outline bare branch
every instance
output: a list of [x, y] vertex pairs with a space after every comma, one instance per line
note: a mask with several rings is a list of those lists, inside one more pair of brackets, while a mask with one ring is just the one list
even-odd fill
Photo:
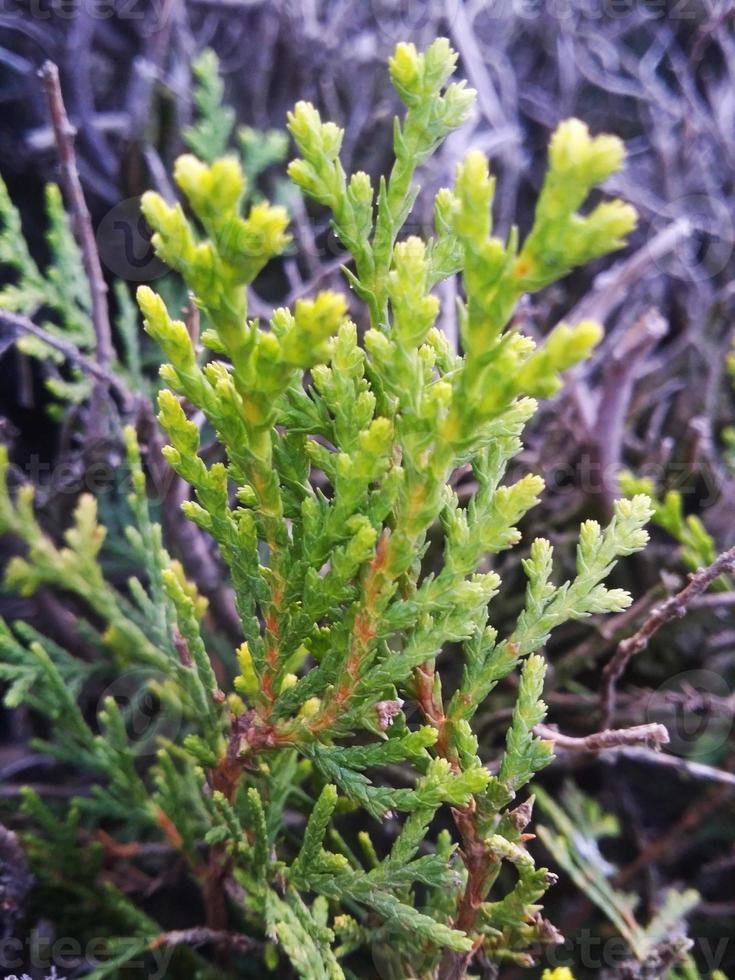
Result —
[[21, 333], [30, 334], [60, 353], [68, 360], [79, 367], [96, 380], [103, 383], [116, 391], [129, 408], [136, 396], [127, 388], [123, 381], [98, 361], [93, 360], [85, 355], [73, 344], [60, 338], [38, 326], [28, 317], [0, 309], [0, 323], [11, 331], [14, 338]]
[[107, 286], [103, 275], [90, 216], [79, 177], [74, 148], [75, 130], [68, 119], [62, 95], [57, 65], [50, 61], [46, 61], [40, 71], [54, 133], [54, 137], [61, 168], [61, 178], [71, 215], [74, 229], [82, 254], [83, 263], [90, 286], [92, 305], [92, 318], [96, 341], [96, 355], [100, 367], [105, 371], [114, 362], [114, 349], [112, 343], [107, 294]]
[[707, 764], [701, 763], [682, 757], [660, 752], [642, 747], [624, 747], [613, 750], [612, 754], [619, 755], [625, 758], [645, 763], [650, 763], [678, 770], [687, 775], [700, 780], [705, 780], [735, 787], [735, 773], [729, 772]]
[[641, 363], [660, 340], [668, 333], [669, 325], [656, 308], [650, 308], [643, 313], [622, 336], [609, 355], [604, 368], [602, 390], [597, 410], [596, 423], [591, 437], [595, 453], [598, 457], [601, 486], [607, 506], [612, 510], [612, 503], [620, 494], [617, 475], [621, 468], [626, 418], [633, 393], [633, 386]]
[[152, 950], [164, 946], [172, 947], [184, 945], [195, 947], [208, 944], [242, 953], [262, 948], [262, 944], [244, 935], [227, 931], [213, 929], [206, 927], [196, 927], [188, 929], [170, 931], [161, 933], [152, 939], [148, 948]]
[[693, 600], [701, 596], [721, 574], [735, 572], [735, 546], [722, 553], [711, 565], [692, 574], [688, 585], [674, 595], [668, 598], [654, 608], [636, 633], [620, 642], [613, 656], [604, 669], [600, 704], [603, 726], [609, 727], [615, 711], [615, 685], [625, 670], [630, 659], [644, 649], [653, 635], [665, 624], [675, 618], [684, 616]]
[[555, 727], [542, 724], [536, 725], [533, 731], [536, 736], [554, 743], [554, 748], [567, 752], [600, 752], [623, 746], [645, 746], [657, 750], [669, 742], [668, 732], [664, 725], [656, 723], [650, 723], [623, 729], [608, 729], [581, 737], [576, 737], [562, 734]]

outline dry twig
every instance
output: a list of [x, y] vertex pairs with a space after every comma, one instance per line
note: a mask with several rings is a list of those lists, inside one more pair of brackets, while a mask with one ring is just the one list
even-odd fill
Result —
[[654, 764], [677, 770], [693, 778], [735, 787], [735, 773], [730, 772], [707, 764], [701, 763], [682, 757], [660, 752], [643, 747], [636, 747], [624, 746], [612, 750], [610, 754], [635, 761]]
[[623, 729], [608, 729], [580, 737], [571, 736], [560, 733], [555, 727], [542, 724], [536, 725], [533, 730], [536, 737], [554, 742], [554, 748], [567, 752], [600, 752], [623, 746], [645, 746], [657, 750], [669, 742], [668, 731], [664, 725], [657, 723], [650, 723]]
[[731, 573], [735, 568], [735, 546], [723, 553], [710, 565], [691, 575], [689, 584], [654, 608], [637, 632], [630, 637], [621, 641], [615, 653], [604, 669], [600, 705], [603, 727], [609, 727], [615, 711], [615, 685], [625, 670], [631, 658], [646, 647], [651, 637], [665, 624], [675, 618], [684, 616], [693, 600], [703, 594], [716, 579], [724, 573]]
[[50, 333], [37, 325], [28, 317], [5, 310], [0, 310], [0, 323], [9, 330], [14, 340], [21, 333], [30, 334], [60, 353], [68, 360], [87, 373], [96, 380], [116, 391], [127, 408], [131, 406], [135, 398], [123, 381], [99, 361], [95, 361], [85, 355], [74, 345]]
[[608, 509], [612, 510], [613, 501], [620, 496], [618, 477], [622, 463], [626, 419], [633, 394], [634, 383], [641, 364], [658, 342], [668, 333], [669, 325], [656, 308], [650, 308], [643, 313], [621, 337], [615, 349], [611, 351], [604, 369], [601, 395], [598, 403], [594, 431], [591, 435], [593, 448], [599, 466], [600, 488]]
[[177, 930], [161, 933], [149, 942], [149, 949], [156, 949], [162, 946], [174, 947], [184, 945], [195, 947], [207, 944], [241, 953], [262, 947], [262, 944], [242, 934], [202, 927], [196, 927], [188, 929]]
[[55, 142], [61, 168], [61, 177], [76, 236], [81, 250], [84, 267], [90, 286], [92, 305], [92, 318], [96, 341], [96, 355], [100, 368], [106, 371], [114, 360], [107, 296], [107, 286], [103, 275], [90, 216], [79, 177], [74, 148], [74, 138], [76, 133], [67, 116], [60, 85], [58, 67], [52, 62], [47, 60], [41, 68], [40, 75], [46, 96], [53, 129]]

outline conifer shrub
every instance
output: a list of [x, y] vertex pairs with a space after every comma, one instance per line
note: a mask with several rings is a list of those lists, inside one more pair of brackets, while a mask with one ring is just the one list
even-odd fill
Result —
[[[122, 975], [127, 963], [168, 950], [166, 976], [281, 975], [286, 963], [302, 978], [363, 976], [377, 949], [384, 975], [459, 980], [482, 962], [527, 964], [560, 934], [542, 917], [540, 900], [555, 877], [528, 852], [533, 801], [524, 788], [552, 758], [552, 744], [532, 734], [545, 715], [543, 647], [552, 629], [567, 621], [626, 608], [631, 597], [604, 584], [617, 560], [644, 547], [651, 509], [645, 494], [619, 501], [606, 528], [589, 519], [580, 526], [575, 577], [558, 582], [549, 541], [522, 542], [518, 525], [544, 489], [537, 475], [503, 482], [537, 403], [558, 391], [563, 373], [589, 356], [602, 334], [597, 323], [558, 324], [539, 346], [512, 325], [517, 301], [622, 244], [636, 222], [632, 207], [613, 199], [580, 213], [590, 192], [623, 164], [623, 144], [571, 118], [556, 128], [530, 234], [492, 237], [493, 183], [485, 156], [473, 150], [458, 166], [454, 185], [436, 194], [434, 232], [425, 239], [401, 234], [418, 193], [415, 172], [471, 111], [474, 92], [450, 80], [457, 57], [443, 38], [422, 53], [401, 43], [390, 61], [390, 78], [406, 110], [394, 128], [395, 163], [376, 189], [367, 173], [345, 174], [339, 159], [342, 131], [308, 103], [297, 103], [287, 124], [299, 151], [288, 172], [302, 194], [332, 211], [334, 232], [352, 258], [344, 273], [363, 313], [352, 322], [345, 295], [327, 290], [276, 311], [268, 325], [248, 318], [248, 285], [289, 244], [287, 212], [260, 200], [244, 211], [245, 181], [237, 158], [179, 158], [173, 175], [185, 201], [172, 205], [150, 192], [142, 202], [158, 255], [182, 276], [208, 324], [200, 343], [150, 287], [137, 292], [147, 331], [164, 353], [158, 419], [168, 438], [166, 461], [192, 489], [184, 513], [218, 547], [234, 591], [243, 637], [236, 651], [212, 633], [205, 601], [171, 558], [149, 508], [139, 447], [132, 427], [124, 433], [132, 480], [128, 537], [141, 571], [123, 585], [109, 582], [103, 563], [105, 537], [92, 496], [82, 496], [62, 545], [37, 520], [30, 485], [0, 496], [0, 529], [24, 540], [26, 553], [8, 563], [6, 585], [24, 595], [49, 586], [84, 606], [78, 629], [98, 656], [86, 660], [21, 624], [2, 625], [0, 645], [8, 706], [28, 705], [47, 720], [41, 749], [83, 775], [90, 789], [63, 805], [24, 793], [24, 840], [41, 902], [74, 934], [107, 937], [94, 977]], [[147, 754], [139, 753], [126, 728], [126, 705], [111, 695], [96, 716], [83, 708], [88, 685], [135, 669], [178, 725]], [[162, 844], [168, 867], [184, 867], [198, 897], [183, 930], [104, 868], [126, 861], [158, 874]], [[472, 718], [501, 681], [517, 677], [517, 694], [501, 760], [491, 766], [479, 749]], [[492, 598], [503, 588], [492, 558], [516, 545], [527, 582], [523, 609], [507, 636], [492, 627]], [[457, 273], [463, 288], [456, 311], [461, 354], [437, 328], [436, 284]], [[474, 492], [460, 503], [452, 477], [471, 467]], [[441, 562], [427, 560], [428, 532], [441, 527]], [[201, 448], [214, 437], [222, 455], [217, 462]]]

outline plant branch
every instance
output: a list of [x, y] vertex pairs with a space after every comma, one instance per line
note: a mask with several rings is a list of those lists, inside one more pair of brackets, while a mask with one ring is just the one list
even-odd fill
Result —
[[128, 407], [137, 399], [120, 378], [99, 361], [95, 361], [83, 354], [75, 345], [64, 340], [39, 327], [28, 317], [5, 310], [0, 310], [0, 323], [15, 334], [24, 333], [30, 334], [60, 353], [71, 362], [75, 364], [95, 379], [114, 389]]
[[611, 754], [644, 763], [651, 763], [678, 770], [683, 773], [698, 780], [704, 780], [722, 784], [735, 788], [735, 773], [730, 772], [707, 764], [696, 762], [692, 760], [642, 747], [623, 746], [612, 750]]
[[244, 935], [222, 930], [217, 930], [205, 927], [196, 927], [188, 929], [167, 931], [159, 934], [150, 942], [148, 948], [152, 950], [162, 946], [173, 947], [184, 945], [195, 947], [207, 944], [241, 953], [248, 952], [257, 949], [262, 949], [262, 944]]
[[614, 715], [616, 695], [616, 684], [624, 672], [632, 657], [645, 649], [651, 637], [664, 625], [673, 619], [684, 616], [693, 600], [701, 596], [717, 578], [724, 573], [731, 573], [735, 568], [735, 546], [723, 553], [710, 565], [691, 575], [689, 584], [677, 593], [655, 607], [636, 633], [620, 642], [615, 653], [604, 669], [600, 705], [603, 727], [608, 728]]
[[112, 343], [107, 294], [107, 286], [103, 275], [90, 216], [79, 177], [74, 148], [74, 139], [76, 131], [69, 121], [61, 92], [58, 68], [52, 61], [46, 61], [40, 71], [53, 129], [55, 142], [61, 168], [61, 176], [84, 266], [90, 286], [92, 305], [92, 318], [96, 341], [96, 355], [100, 368], [105, 372], [114, 360], [114, 349]]
[[578, 737], [562, 734], [553, 726], [542, 724], [536, 725], [533, 731], [536, 736], [554, 742], [554, 748], [567, 752], [599, 752], [622, 746], [645, 746], [656, 750], [669, 742], [669, 736], [664, 724], [650, 723], [623, 729], [608, 729], [585, 736]]
[[618, 477], [622, 460], [626, 417], [630, 407], [634, 384], [642, 363], [658, 342], [668, 333], [669, 325], [656, 308], [649, 308], [625, 332], [610, 353], [603, 372], [602, 391], [597, 408], [594, 430], [590, 434], [593, 452], [599, 465], [600, 483], [605, 505], [610, 510], [615, 499], [620, 496]]

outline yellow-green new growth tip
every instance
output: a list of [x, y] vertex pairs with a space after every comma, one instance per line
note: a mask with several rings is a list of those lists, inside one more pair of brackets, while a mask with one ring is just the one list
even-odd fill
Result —
[[524, 243], [514, 269], [520, 289], [536, 290], [565, 274], [573, 267], [622, 246], [626, 236], [636, 227], [637, 213], [630, 205], [618, 200], [601, 203], [586, 217], [577, 213], [592, 188], [621, 168], [624, 158], [624, 146], [616, 137], [604, 135], [592, 138], [585, 123], [571, 118], [560, 124], [552, 137], [549, 149], [549, 167], [537, 205], [533, 229]]
[[418, 53], [414, 43], [399, 43], [389, 61], [389, 70], [391, 79], [400, 96], [407, 105], [415, 105], [445, 83], [455, 70], [458, 55], [452, 49], [446, 38], [439, 38], [423, 53]]
[[552, 171], [557, 174], [572, 174], [589, 187], [601, 182], [621, 168], [624, 157], [624, 145], [618, 137], [605, 134], [592, 138], [585, 123], [574, 117], [560, 123], [553, 135], [549, 145], [549, 158]]

